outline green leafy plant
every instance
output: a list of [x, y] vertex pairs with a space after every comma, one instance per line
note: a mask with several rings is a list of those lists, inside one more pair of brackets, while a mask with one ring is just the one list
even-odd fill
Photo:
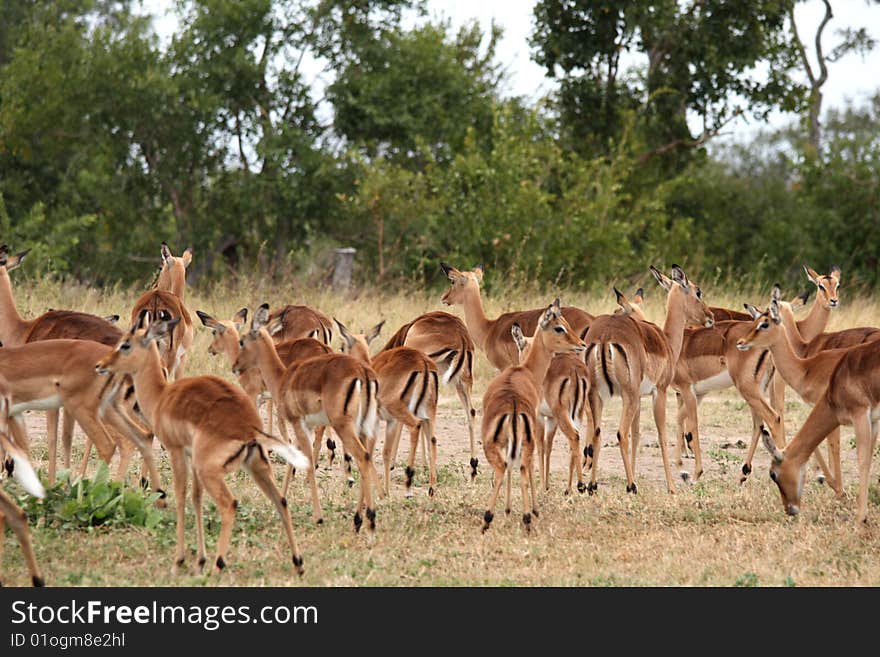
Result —
[[101, 462], [93, 478], [71, 482], [69, 471], [61, 471], [56, 484], [47, 488], [44, 501], [29, 497], [21, 501], [23, 507], [32, 519], [44, 518], [47, 525], [59, 525], [64, 528], [84, 528], [102, 526], [134, 526], [152, 529], [160, 523], [162, 515], [154, 506], [160, 495], [156, 493], [149, 493], [137, 488], [126, 487], [122, 482], [110, 481], [108, 464]]

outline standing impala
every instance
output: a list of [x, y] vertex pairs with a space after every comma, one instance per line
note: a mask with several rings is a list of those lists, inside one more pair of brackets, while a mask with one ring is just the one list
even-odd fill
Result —
[[[385, 477], [384, 481], [386, 495], [390, 487], [390, 470], [396, 456], [401, 431], [404, 426], [410, 429], [411, 446], [406, 473], [406, 488], [409, 493], [413, 480], [415, 458], [420, 435], [430, 447], [428, 496], [433, 496], [437, 483], [436, 465], [437, 455], [437, 442], [434, 431], [439, 385], [437, 368], [433, 361], [421, 351], [406, 347], [399, 347], [382, 351], [375, 358], [370, 358], [369, 345], [379, 334], [384, 321], [375, 326], [368, 333], [354, 334], [336, 319], [335, 321], [344, 341], [343, 351], [372, 367], [378, 376], [380, 412], [387, 422], [383, 456]], [[367, 446], [368, 452], [372, 452], [372, 446]]]
[[[359, 503], [354, 516], [354, 530], [359, 531], [364, 520], [361, 512], [365, 510], [369, 530], [374, 530], [376, 514], [373, 504], [372, 489], [378, 479], [369, 449], [373, 444], [378, 416], [378, 381], [373, 369], [348, 355], [333, 353], [306, 359], [285, 368], [278, 355], [270, 334], [268, 304], [263, 304], [254, 314], [251, 329], [240, 339], [241, 350], [232, 370], [239, 372], [257, 366], [287, 422], [293, 426], [300, 450], [308, 454], [314, 427], [331, 425], [342, 441], [344, 451], [355, 459], [361, 476]], [[308, 468], [308, 477], [311, 485], [315, 522], [322, 523], [322, 515], [313, 466]]]
[[174, 570], [179, 569], [185, 562], [185, 515], [187, 468], [191, 466], [193, 477], [193, 503], [195, 507], [199, 566], [206, 564], [206, 555], [202, 511], [202, 488], [214, 499], [221, 516], [221, 527], [213, 571], [218, 572], [225, 567], [237, 502], [223, 479], [226, 473], [244, 468], [275, 506], [284, 526], [296, 570], [301, 576], [303, 560], [294, 536], [286, 499], [279, 492], [274, 482], [266, 451], [271, 449], [295, 467], [306, 467], [309, 461], [303, 453], [282, 441], [262, 431], [262, 422], [252, 402], [241, 389], [218, 377], [210, 376], [189, 377], [169, 383], [164, 375], [156, 341], [170, 333], [179, 319], [149, 323], [149, 313], [145, 311], [120, 344], [93, 367], [100, 373], [114, 372], [132, 375], [138, 402], [155, 434], [168, 451], [174, 480], [177, 523], [177, 540]]
[[476, 412], [472, 404], [473, 372], [473, 355], [475, 346], [464, 323], [459, 317], [443, 311], [434, 311], [422, 315], [399, 328], [383, 347], [383, 351], [405, 346], [420, 350], [433, 360], [444, 385], [451, 385], [455, 387], [466, 414], [470, 445], [471, 481], [476, 477], [478, 464], [474, 427]]
[[543, 429], [538, 420], [538, 412], [541, 399], [540, 389], [553, 355], [558, 353], [583, 352], [585, 343], [579, 339], [562, 314], [558, 298], [544, 312], [538, 322], [533, 342], [522, 364], [507, 367], [490, 382], [483, 399], [482, 437], [485, 456], [494, 469], [494, 482], [487, 509], [484, 514], [482, 532], [487, 531], [494, 517], [494, 509], [500, 488], [507, 474], [507, 495], [505, 511], [509, 513], [513, 470], [519, 468], [523, 510], [522, 521], [527, 532], [531, 530], [532, 515], [538, 516], [532, 464], [535, 443], [538, 447], [539, 462], [543, 463]]
[[685, 326], [697, 324], [714, 325], [714, 318], [703, 300], [700, 288], [689, 281], [681, 268], [673, 264], [671, 279], [652, 266], [651, 271], [658, 283], [668, 292], [666, 317], [663, 329], [629, 314], [604, 315], [594, 319], [584, 339], [587, 344], [586, 362], [591, 374], [589, 398], [593, 425], [592, 438], [592, 468], [589, 492], [597, 490], [598, 462], [602, 413], [604, 401], [618, 394], [622, 398], [623, 406], [617, 435], [627, 481], [626, 490], [635, 494], [634, 467], [638, 444], [633, 440], [630, 457], [630, 433], [641, 397], [650, 394], [653, 398], [654, 418], [658, 433], [668, 492], [675, 492], [667, 452], [666, 427], [666, 399], [681, 349]]
[[779, 449], [766, 432], [762, 432], [763, 444], [771, 455], [770, 477], [778, 486], [786, 514], [795, 515], [799, 512], [807, 461], [822, 440], [842, 425], [852, 425], [855, 431], [859, 476], [856, 522], [863, 523], [867, 521], [870, 468], [880, 426], [880, 341], [873, 341], [846, 349], [826, 379], [827, 386], [802, 427], [784, 450]]

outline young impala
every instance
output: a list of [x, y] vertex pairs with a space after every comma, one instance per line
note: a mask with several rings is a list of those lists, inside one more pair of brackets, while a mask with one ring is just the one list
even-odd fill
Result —
[[563, 316], [558, 298], [543, 313], [537, 324], [537, 330], [531, 347], [522, 364], [507, 367], [491, 381], [484, 395], [482, 429], [484, 453], [494, 472], [493, 488], [483, 520], [483, 533], [489, 528], [494, 516], [494, 509], [500, 488], [507, 474], [507, 489], [506, 512], [510, 513], [510, 496], [513, 470], [519, 468], [523, 510], [522, 521], [527, 532], [531, 529], [532, 515], [538, 516], [537, 501], [535, 495], [532, 461], [535, 444], [538, 448], [539, 462], [543, 463], [543, 429], [537, 418], [541, 397], [540, 388], [554, 353], [583, 352], [585, 344], [577, 336]]
[[227, 473], [243, 468], [250, 474], [259, 488], [274, 504], [282, 520], [297, 572], [301, 575], [303, 560], [294, 536], [286, 499], [280, 494], [274, 482], [266, 450], [273, 450], [294, 467], [308, 467], [308, 459], [303, 453], [277, 438], [263, 432], [261, 419], [252, 402], [241, 389], [225, 380], [212, 376], [187, 377], [169, 384], [164, 374], [156, 341], [172, 332], [180, 319], [149, 323], [149, 312], [144, 312], [120, 344], [93, 367], [100, 373], [117, 372], [133, 376], [138, 402], [153, 431], [169, 453], [174, 481], [177, 522], [177, 541], [174, 570], [179, 569], [185, 562], [185, 508], [188, 460], [193, 474], [193, 503], [195, 508], [199, 567], [204, 566], [206, 559], [202, 507], [202, 488], [214, 499], [221, 517], [221, 527], [213, 571], [218, 572], [225, 567], [237, 502], [223, 479]]

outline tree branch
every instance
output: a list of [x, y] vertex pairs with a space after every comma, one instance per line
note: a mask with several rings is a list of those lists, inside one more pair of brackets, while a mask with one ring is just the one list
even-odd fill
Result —
[[826, 26], [833, 16], [832, 9], [829, 0], [823, 0], [826, 9], [824, 17], [817, 31], [815, 39], [815, 46], [816, 54], [820, 69], [820, 74], [819, 79], [813, 84], [817, 89], [823, 85], [827, 80], [828, 76], [828, 71], [821, 43], [822, 34]]

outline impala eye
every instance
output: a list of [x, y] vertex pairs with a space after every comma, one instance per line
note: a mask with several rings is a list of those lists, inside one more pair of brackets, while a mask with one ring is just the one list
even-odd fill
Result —
[[702, 299], [702, 292], [700, 288], [698, 286], [696, 289], [696, 296], [698, 299]]
[[129, 351], [131, 348], [131, 344], [128, 342], [123, 342], [119, 347], [119, 351]]
[[763, 330], [769, 328], [769, 323], [765, 321], [760, 324], [759, 328]]
[[558, 326], [554, 328], [554, 330], [555, 332], [561, 334], [565, 333], [565, 328], [561, 326]]
[[244, 345], [244, 341], [245, 340], [241, 339], [239, 341], [240, 348], [241, 346], [242, 348], [246, 345]]

